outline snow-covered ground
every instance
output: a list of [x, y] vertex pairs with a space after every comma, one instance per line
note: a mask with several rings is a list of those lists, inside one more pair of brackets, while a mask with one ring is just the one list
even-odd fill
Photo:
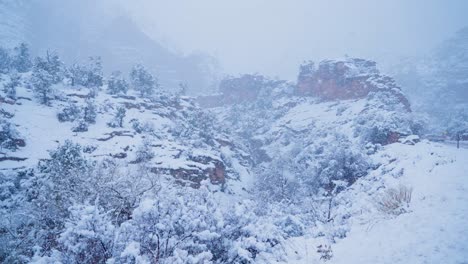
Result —
[[[353, 209], [362, 208], [362, 214], [350, 222], [350, 232], [342, 239], [331, 245], [333, 257], [326, 263], [468, 263], [468, 149], [459, 148], [449, 145], [424, 141], [415, 145], [391, 144], [375, 155], [375, 159], [383, 162], [380, 169], [361, 179], [356, 184], [356, 188], [351, 189], [346, 195], [358, 197], [369, 183], [376, 180], [375, 176], [383, 170], [387, 172], [377, 180], [382, 182], [373, 186], [390, 187], [400, 185], [408, 186], [414, 188], [410, 205], [410, 212], [395, 216], [384, 215], [377, 208], [378, 195], [374, 195], [372, 190], [366, 192], [371, 194], [363, 199], [354, 200]], [[300, 237], [287, 240], [288, 263], [321, 263], [320, 256], [317, 252], [317, 247], [322, 244], [329, 244], [323, 237], [315, 238]]]

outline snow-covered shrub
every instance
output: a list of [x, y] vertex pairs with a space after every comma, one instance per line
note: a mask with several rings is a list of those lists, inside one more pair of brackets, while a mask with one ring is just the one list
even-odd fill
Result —
[[92, 100], [88, 99], [87, 101], [86, 99], [86, 104], [83, 108], [82, 113], [83, 111], [83, 120], [88, 123], [90, 124], [94, 124], [96, 122], [97, 112], [97, 108], [95, 104]]
[[18, 131], [15, 128], [13, 124], [4, 119], [0, 119], [0, 149], [6, 149], [11, 150], [13, 151], [18, 149], [18, 147], [23, 146], [23, 142], [20, 138]]
[[109, 127], [123, 127], [123, 120], [126, 114], [126, 108], [122, 106], [118, 106], [116, 111], [114, 117], [111, 121], [107, 123]]
[[[57, 246], [58, 241], [58, 237], [64, 226], [65, 221], [69, 215], [68, 208], [75, 203], [82, 203], [89, 198], [94, 188], [89, 177], [89, 173], [92, 163], [85, 159], [81, 152], [81, 146], [68, 141], [56, 149], [49, 152], [50, 159], [44, 160], [39, 163], [36, 171], [32, 173], [25, 179], [21, 183], [23, 200], [26, 204], [20, 208], [26, 211], [28, 215], [24, 221], [28, 222], [27, 226], [23, 226], [23, 230], [25, 245], [21, 250], [31, 251], [32, 246], [38, 246], [40, 250], [40, 254], [47, 253]], [[16, 216], [15, 221], [19, 221], [24, 216]]]
[[69, 208], [70, 215], [65, 222], [65, 227], [58, 240], [59, 243], [57, 248], [61, 253], [61, 260], [65, 263], [105, 263], [112, 255], [112, 247], [114, 236], [114, 227], [109, 216], [101, 210], [96, 205], [75, 205]]
[[332, 249], [330, 245], [322, 245], [322, 244], [317, 247], [317, 253], [321, 254], [320, 255], [320, 260], [328, 261], [329, 260], [333, 257], [333, 254]]
[[72, 103], [69, 104], [69, 105], [63, 108], [61, 112], [57, 114], [57, 117], [60, 122], [72, 122], [80, 118], [81, 114], [81, 110], [76, 104]]
[[132, 127], [135, 131], [135, 132], [140, 134], [143, 133], [150, 133], [154, 131], [154, 127], [152, 123], [150, 122], [146, 122], [142, 123], [137, 119], [133, 119], [129, 122], [131, 123]]
[[378, 209], [382, 212], [388, 214], [395, 215], [399, 215], [408, 212], [412, 196], [412, 188], [403, 185], [399, 185], [398, 188], [388, 188], [385, 192], [380, 198], [378, 202]]
[[463, 106], [463, 105], [460, 106], [455, 108], [448, 119], [449, 120], [446, 125], [446, 129], [450, 137], [456, 141], [457, 137], [464, 133], [468, 133], [468, 105]]
[[72, 86], [79, 85], [89, 88], [99, 87], [103, 85], [103, 72], [101, 58], [99, 57], [90, 57], [87, 65], [83, 65], [75, 64], [68, 70], [71, 76]]
[[330, 184], [333, 185], [332, 181], [344, 181], [349, 185], [353, 183], [359, 178], [367, 174], [367, 171], [370, 167], [368, 159], [363, 153], [364, 151], [358, 146], [354, 146], [344, 138], [339, 136], [332, 139], [332, 142], [323, 142], [317, 146], [315, 150], [316, 156], [315, 172], [317, 176], [318, 181], [322, 187], [329, 187]]
[[0, 48], [0, 73], [8, 73], [10, 69], [11, 60], [9, 52], [5, 49], [1, 47]]
[[[207, 263], [211, 261], [215, 263], [254, 263], [260, 254], [271, 254], [280, 259], [279, 247], [282, 238], [275, 226], [267, 221], [263, 222], [252, 212], [248, 202], [224, 209], [209, 192], [187, 189], [183, 195], [160, 193], [159, 198], [144, 200], [133, 212], [132, 219], [122, 224], [119, 230], [119, 237], [114, 246], [118, 250], [114, 254], [114, 261], [119, 262], [139, 262], [144, 263], [154, 261], [158, 263]], [[279, 248], [273, 248], [276, 244]]]
[[36, 68], [33, 72], [30, 82], [30, 86], [31, 85], [36, 96], [40, 101], [41, 104], [48, 105], [52, 99], [54, 90], [53, 92], [52, 86], [54, 82], [54, 78], [50, 73], [45, 70], [38, 68]]
[[35, 60], [33, 68], [33, 73], [39, 71], [45, 71], [50, 77], [50, 84], [56, 84], [60, 82], [64, 79], [66, 71], [66, 70], [63, 63], [57, 54], [47, 52], [46, 58], [38, 57]]
[[16, 91], [17, 87], [19, 87], [21, 83], [21, 78], [18, 74], [14, 74], [14, 73], [10, 75], [10, 81], [4, 85], [4, 91], [7, 97], [8, 97], [15, 100], [16, 98]]
[[57, 191], [62, 190], [71, 193], [75, 193], [83, 196], [88, 191], [80, 190], [80, 187], [83, 186], [83, 179], [84, 175], [88, 174], [92, 164], [83, 156], [81, 145], [72, 142], [67, 139], [62, 146], [61, 144], [56, 150], [49, 151], [50, 159], [45, 160], [40, 162], [39, 167], [40, 172], [53, 183]]
[[399, 98], [387, 91], [387, 92], [380, 91], [378, 92], [370, 93], [368, 97], [366, 108], [355, 120], [355, 135], [360, 137], [364, 143], [371, 142], [369, 143], [385, 145], [396, 142], [400, 135], [408, 135], [413, 134], [411, 129], [413, 124], [412, 117], [409, 112]]
[[[93, 101], [88, 99], [85, 106], [81, 107], [73, 103], [71, 103], [67, 106], [63, 108], [61, 112], [57, 114], [57, 117], [60, 122], [71, 122], [78, 121], [76, 126], [73, 132], [80, 132], [87, 131], [88, 124], [94, 124], [96, 120], [97, 113], [96, 106]], [[78, 129], [80, 131], [74, 131]]]
[[113, 72], [109, 80], [108, 81], [108, 90], [107, 88], [108, 93], [113, 95], [122, 94], [126, 94], [129, 88], [129, 84], [128, 83], [125, 79], [120, 71], [115, 71], [117, 72]]
[[209, 112], [198, 109], [185, 114], [185, 119], [181, 119], [176, 121], [176, 126], [172, 132], [174, 136], [175, 136], [182, 140], [195, 139], [204, 142], [209, 142], [214, 139], [213, 135], [219, 128], [215, 127], [215, 116]]
[[159, 87], [158, 80], [145, 68], [141, 65], [139, 64], [134, 66], [130, 73], [130, 80], [133, 87], [137, 92], [139, 92], [141, 97], [149, 96], [154, 94], [154, 93]]
[[72, 129], [73, 132], [84, 132], [88, 131], [88, 127], [89, 127], [87, 122], [83, 119], [80, 119], [77, 123]]
[[276, 220], [275, 225], [283, 232], [289, 237], [298, 237], [304, 235], [305, 227], [304, 225], [298, 217], [293, 215], [286, 215]]
[[[148, 199], [143, 201], [133, 212], [132, 219], [122, 224], [119, 231], [119, 241], [116, 241], [116, 245], [117, 251], [115, 255], [117, 262], [124, 262], [129, 263], [139, 259], [145, 262], [151, 263], [151, 260], [157, 263], [173, 263], [179, 261], [185, 261], [179, 257], [188, 258], [187, 254], [195, 258], [201, 256], [205, 256], [206, 246], [203, 241], [220, 237], [215, 231], [217, 222], [216, 205], [204, 200], [191, 191], [191, 195], [183, 195], [178, 198], [172, 195], [164, 196], [159, 199]], [[212, 256], [208, 256], [209, 261]]]
[[28, 71], [31, 69], [32, 65], [29, 48], [28, 47], [25, 43], [21, 43], [20, 45], [14, 48], [13, 53], [10, 59], [10, 67], [14, 69], [18, 72], [23, 73]]
[[140, 146], [138, 148], [136, 152], [136, 162], [139, 163], [145, 162], [149, 161], [154, 158], [155, 154], [152, 149], [151, 144], [152, 143], [148, 140], [144, 140]]

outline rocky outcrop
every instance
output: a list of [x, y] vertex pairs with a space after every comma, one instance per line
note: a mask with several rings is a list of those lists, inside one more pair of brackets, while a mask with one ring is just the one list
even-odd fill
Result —
[[326, 100], [336, 100], [359, 99], [364, 98], [372, 92], [383, 91], [387, 91], [391, 93], [404, 105], [409, 112], [410, 106], [408, 101], [392, 78], [381, 74], [377, 68], [375, 62], [367, 60], [355, 58], [340, 60], [325, 60], [319, 63], [318, 68], [311, 62], [301, 65], [298, 81], [295, 92], [296, 95], [303, 96], [314, 96]]
[[268, 86], [270, 81], [262, 75], [252, 74], [245, 74], [238, 77], [228, 77], [221, 81], [219, 85], [219, 90], [220, 94], [217, 95], [203, 96], [198, 97], [197, 100], [200, 105], [201, 106], [206, 108], [222, 106], [223, 105], [230, 105], [245, 102], [253, 101], [257, 100], [259, 93], [263, 87]]
[[202, 181], [209, 179], [211, 183], [217, 185], [223, 185], [226, 181], [226, 168], [223, 162], [214, 158], [206, 156], [197, 156], [195, 157], [190, 157], [190, 159], [193, 163], [189, 167], [173, 168], [168, 169], [162, 168], [153, 168], [152, 172], [158, 173], [162, 172], [170, 175], [175, 178], [176, 182], [184, 186], [189, 186], [193, 188], [199, 188]]

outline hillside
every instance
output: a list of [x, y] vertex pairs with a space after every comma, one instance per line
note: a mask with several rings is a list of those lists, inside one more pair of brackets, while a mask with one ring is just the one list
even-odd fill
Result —
[[205, 93], [212, 90], [218, 77], [219, 65], [215, 58], [202, 53], [185, 54], [174, 50], [147, 35], [128, 13], [115, 1], [102, 0], [97, 2], [88, 0], [71, 0], [64, 4], [63, 1], [52, 0], [40, 1], [13, 1], [8, 0], [0, 2], [0, 46], [7, 48], [12, 48], [22, 43], [29, 44], [32, 55], [41, 56], [48, 51], [58, 53], [67, 64], [82, 63], [92, 56], [100, 56], [105, 63], [104, 71], [109, 74], [116, 70], [128, 73], [134, 65], [138, 63], [145, 65], [153, 74], [157, 74], [160, 82], [166, 90], [177, 89], [180, 83], [190, 84], [188, 92], [195, 94]]
[[27, 52], [18, 49], [5, 55], [9, 63], [1, 65], [0, 92], [0, 213], [6, 216], [0, 222], [0, 261], [7, 263], [347, 263], [415, 263], [434, 262], [463, 263], [468, 257], [466, 250], [468, 233], [464, 226], [468, 213], [463, 207], [468, 199], [466, 181], [468, 150], [427, 140], [402, 90], [392, 78], [381, 73], [373, 61], [351, 58], [321, 61], [317, 66], [310, 62], [301, 65], [297, 83], [275, 80], [259, 75], [228, 77], [220, 83], [219, 94], [195, 98], [168, 92], [158, 86], [154, 76], [143, 66], [136, 66], [128, 77], [122, 74], [104, 75], [100, 62], [91, 60], [88, 65], [66, 66], [54, 53], [32, 61]]

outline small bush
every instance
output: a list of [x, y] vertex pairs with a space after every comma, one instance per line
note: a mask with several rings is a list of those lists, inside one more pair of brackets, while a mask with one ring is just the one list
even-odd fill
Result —
[[412, 188], [402, 185], [397, 188], [393, 188], [387, 189], [383, 196], [381, 198], [378, 203], [378, 207], [381, 212], [388, 214], [394, 215], [398, 215], [409, 212], [409, 205], [411, 201], [412, 195]]
[[331, 246], [327, 245], [319, 245], [317, 248], [317, 253], [321, 254], [320, 255], [320, 260], [326, 261], [330, 260], [333, 256], [333, 254]]
[[81, 115], [81, 109], [76, 105], [72, 103], [70, 104], [64, 108], [63, 108], [61, 112], [57, 114], [57, 117], [60, 122], [72, 122], [78, 119]]

